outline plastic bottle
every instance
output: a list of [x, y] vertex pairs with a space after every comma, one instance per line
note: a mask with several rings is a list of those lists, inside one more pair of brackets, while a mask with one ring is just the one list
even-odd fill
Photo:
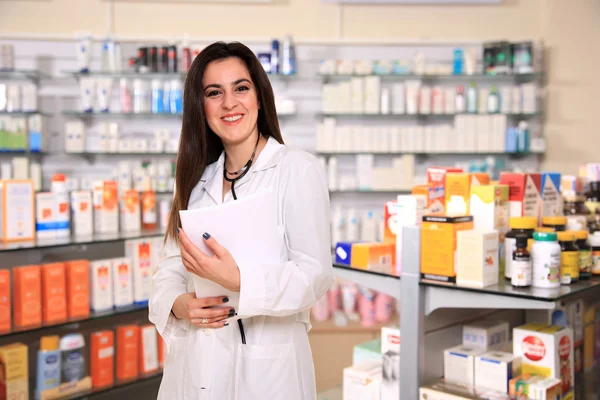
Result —
[[588, 242], [591, 247], [592, 251], [592, 262], [591, 271], [593, 275], [600, 275], [600, 231], [594, 233], [589, 235]]
[[152, 105], [151, 109], [152, 113], [156, 114], [164, 112], [164, 87], [161, 81], [155, 78], [152, 82]]
[[506, 233], [504, 243], [505, 278], [512, 280], [513, 273], [512, 268], [513, 253], [516, 249], [517, 242], [517, 238], [524, 235], [530, 241], [533, 237], [534, 231], [537, 225], [537, 218], [533, 217], [511, 217], [509, 220], [510, 231]]
[[331, 226], [331, 232], [332, 248], [336, 246], [338, 242], [341, 242], [345, 240], [345, 221], [344, 214], [340, 206], [336, 206], [332, 214], [331, 219], [332, 217]]
[[183, 97], [182, 86], [180, 81], [176, 79], [171, 81], [170, 96], [170, 110], [171, 114], [181, 114], [183, 111]]
[[147, 230], [152, 230], [157, 228], [158, 218], [157, 214], [156, 197], [156, 193], [152, 190], [151, 177], [146, 176], [143, 183], [142, 202], [142, 229]]
[[346, 235], [347, 233], [346, 241], [357, 241], [360, 239], [359, 236], [360, 231], [359, 230], [359, 224], [356, 211], [354, 208], [348, 209], [347, 220], [347, 228]]
[[477, 97], [477, 91], [476, 87], [475, 82], [471, 82], [467, 91], [467, 96], [466, 103], [467, 113], [473, 113], [473, 114], [477, 113], [478, 106]]
[[362, 241], [372, 242], [376, 242], [377, 238], [377, 223], [374, 212], [372, 210], [368, 210], [363, 216], [361, 223], [361, 233], [360, 237]]
[[287, 35], [283, 40], [282, 53], [282, 71], [281, 71], [283, 75], [296, 75], [296, 65], [295, 50], [293, 42], [291, 36]]
[[374, 326], [376, 322], [375, 313], [376, 308], [375, 305], [375, 292], [369, 289], [360, 287], [360, 291], [359, 302], [359, 307], [360, 319], [361, 325], [367, 327]]
[[382, 293], [378, 293], [375, 298], [375, 318], [376, 322], [381, 323], [387, 323], [391, 320], [393, 312], [394, 306], [394, 299], [390, 296]]
[[518, 127], [517, 131], [518, 141], [518, 151], [522, 153], [528, 153], [530, 148], [530, 134], [527, 121], [520, 121]]
[[77, 382], [87, 376], [86, 369], [86, 364], [84, 354], [85, 340], [82, 334], [76, 333], [65, 335], [60, 340], [61, 364], [61, 383]]
[[187, 73], [189, 70], [191, 66], [191, 51], [189, 46], [186, 41], [184, 41], [182, 50], [181, 69], [182, 72]]
[[532, 284], [534, 287], [547, 288], [556, 288], [560, 287], [561, 248], [558, 242], [556, 233], [552, 232], [536, 232], [533, 234], [534, 240], [532, 248], [533, 278]]
[[561, 249], [561, 265], [560, 270], [561, 284], [568, 285], [579, 281], [579, 250], [575, 244], [575, 234], [571, 231], [565, 231], [563, 232], [557, 232], [557, 236]]
[[579, 249], [579, 263], [580, 279], [585, 280], [591, 278], [592, 256], [592, 249], [588, 242], [589, 233], [585, 230], [580, 230], [575, 232], [576, 244]]
[[464, 113], [466, 109], [465, 104], [465, 99], [464, 90], [463, 86], [459, 85], [456, 90], [455, 103], [455, 113], [457, 114]]
[[279, 69], [280, 64], [279, 55], [279, 42], [276, 38], [272, 41], [271, 48], [271, 74], [276, 75], [280, 73], [280, 67]]
[[120, 89], [119, 95], [120, 99], [120, 109], [121, 113], [130, 113], [132, 110], [132, 97], [129, 82], [126, 78], [121, 78], [119, 83]]
[[110, 38], [105, 38], [102, 45], [101, 56], [101, 71], [104, 72], [109, 72], [110, 70], [110, 66], [109, 53], [112, 47]]
[[338, 189], [338, 172], [338, 168], [337, 157], [330, 157], [328, 164], [327, 174], [328, 178], [328, 182], [329, 190], [330, 190], [334, 191]]
[[61, 356], [59, 348], [59, 336], [42, 336], [40, 340], [40, 350], [38, 351], [37, 364], [37, 375], [36, 398], [41, 398], [41, 392], [59, 386], [61, 382]]
[[516, 248], [513, 252], [512, 257], [512, 275], [511, 284], [516, 287], [529, 287], [532, 283], [532, 268], [531, 255], [527, 249], [528, 243], [528, 238], [525, 236], [518, 236], [516, 239]]
[[66, 179], [64, 174], [55, 174], [52, 178], [51, 187], [51, 191], [54, 195], [55, 207], [54, 209], [56, 233], [56, 237], [68, 237], [70, 234], [70, 198], [66, 183]]
[[499, 112], [499, 104], [500, 104], [498, 92], [496, 86], [492, 86], [489, 93], [488, 98], [488, 103], [487, 112], [490, 114], [494, 114]]

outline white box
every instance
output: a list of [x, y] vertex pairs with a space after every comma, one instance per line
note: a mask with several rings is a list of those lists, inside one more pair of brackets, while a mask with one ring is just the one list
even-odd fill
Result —
[[97, 233], [114, 233], [118, 232], [119, 224], [118, 201], [118, 196], [117, 183], [114, 181], [95, 181], [93, 187], [94, 221], [94, 231]]
[[122, 194], [120, 201], [120, 227], [122, 232], [137, 231], [141, 231], [141, 205], [139, 192], [135, 190], [127, 190]]
[[120, 307], [133, 304], [133, 282], [131, 262], [129, 258], [125, 257], [123, 258], [118, 258], [112, 259], [111, 267], [112, 269], [113, 291], [114, 307]]
[[474, 386], [475, 372], [475, 358], [485, 352], [484, 350], [471, 348], [461, 345], [444, 350], [444, 378], [449, 382], [466, 385], [471, 387]]
[[148, 141], [145, 139], [135, 139], [133, 144], [134, 144], [133, 152], [140, 153], [144, 153], [148, 152]]
[[151, 153], [162, 153], [164, 150], [164, 142], [158, 139], [150, 139], [148, 142], [148, 151]]
[[112, 261], [109, 259], [90, 262], [90, 306], [91, 310], [96, 312], [111, 309], [113, 306], [113, 291], [112, 268]]
[[381, 363], [367, 363], [349, 367], [344, 369], [343, 390], [343, 396], [344, 400], [378, 400], [380, 397], [381, 388], [382, 370]]
[[481, 400], [485, 399], [504, 400], [510, 400], [509, 394], [492, 391], [477, 392], [471, 387], [466, 387], [441, 380], [428, 385], [419, 387], [419, 400]]
[[521, 357], [516, 356], [511, 353], [495, 351], [491, 351], [476, 357], [475, 362], [475, 388], [485, 390], [493, 390], [504, 393], [507, 393], [509, 389], [509, 381], [514, 377], [520, 375], [521, 371]]
[[364, 80], [361, 78], [352, 78], [350, 82], [351, 86], [351, 112], [356, 114], [360, 114], [364, 113]]
[[499, 276], [499, 237], [497, 231], [486, 231], [469, 230], [457, 232], [456, 271], [456, 281], [458, 285], [481, 287], [497, 284]]
[[447, 114], [454, 114], [456, 111], [456, 89], [452, 87], [449, 87], [445, 89], [444, 94], [444, 113]]
[[117, 153], [119, 150], [119, 125], [116, 123], [110, 123], [108, 126], [108, 142], [107, 151], [111, 153]]
[[396, 83], [392, 85], [392, 114], [405, 114], [406, 110], [406, 89], [404, 83]]
[[420, 91], [419, 104], [419, 114], [430, 114], [432, 111], [432, 91], [431, 87], [426, 86], [422, 86]]
[[0, 183], [0, 241], [22, 241], [33, 240], [35, 237], [35, 195], [33, 187], [33, 182], [30, 180], [2, 180]]
[[504, 348], [509, 339], [509, 323], [504, 321], [482, 320], [463, 326], [463, 346], [484, 350], [499, 350]]
[[92, 235], [94, 226], [93, 221], [93, 211], [92, 192], [88, 190], [72, 191], [71, 194], [71, 206], [73, 229], [74, 236], [85, 235]]
[[26, 157], [12, 157], [12, 179], [17, 180], [25, 180], [29, 179], [29, 159]]
[[55, 217], [54, 208], [55, 201], [53, 193], [49, 192], [36, 193], [36, 237], [39, 239], [50, 239], [56, 237], [56, 232], [55, 225], [56, 221]]
[[400, 398], [400, 352], [401, 342], [400, 329], [397, 327], [383, 327], [381, 330], [381, 339], [382, 369], [381, 400], [396, 400]]
[[143, 356], [141, 358], [140, 371], [143, 375], [158, 370], [159, 366], [158, 357], [158, 350], [157, 331], [154, 325], [146, 325], [141, 327], [140, 331], [141, 347], [139, 350]]
[[137, 304], [145, 304], [149, 300], [152, 284], [152, 278], [154, 270], [153, 262], [154, 262], [152, 242], [150, 240], [139, 239], [135, 240], [128, 240], [125, 244], [125, 255], [131, 259], [132, 264], [134, 291], [134, 302]]
[[133, 151], [134, 144], [134, 140], [132, 139], [123, 138], [119, 141], [118, 152], [121, 153], [132, 153]]
[[356, 156], [357, 164], [357, 177], [359, 189], [364, 190], [369, 190], [373, 188], [373, 176], [374, 154], [361, 154]]
[[101, 153], [105, 153], [109, 151], [109, 124], [107, 123], [103, 123], [99, 125], [99, 140], [98, 151]]

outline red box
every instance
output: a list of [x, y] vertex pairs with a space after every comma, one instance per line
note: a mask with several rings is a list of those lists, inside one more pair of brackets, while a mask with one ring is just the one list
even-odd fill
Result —
[[437, 186], [441, 186], [445, 187], [445, 179], [447, 173], [461, 173], [464, 171], [460, 168], [452, 167], [439, 167], [435, 166], [433, 167], [428, 167], [426, 171], [427, 173], [427, 183]]
[[114, 332], [111, 330], [105, 330], [92, 333], [90, 337], [91, 345], [91, 374], [93, 387], [98, 388], [112, 386], [114, 382]]
[[518, 173], [502, 172], [500, 176], [500, 183], [509, 186], [509, 216], [514, 217], [529, 216], [539, 218], [540, 210], [542, 205], [541, 190], [541, 174], [537, 173]]

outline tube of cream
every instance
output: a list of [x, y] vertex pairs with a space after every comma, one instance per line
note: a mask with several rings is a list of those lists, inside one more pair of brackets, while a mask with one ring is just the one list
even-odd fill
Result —
[[90, 64], [91, 54], [91, 45], [92, 43], [90, 34], [80, 34], [76, 44], [77, 54], [78, 68], [81, 73], [88, 73]]
[[112, 86], [113, 81], [112, 78], [101, 78], [96, 81], [97, 87], [97, 94], [98, 98], [99, 108], [101, 112], [109, 112], [110, 108], [110, 102]]
[[95, 80], [92, 78], [82, 78], [80, 81], [80, 91], [81, 97], [82, 111], [87, 112], [93, 112], [93, 96], [95, 85]]

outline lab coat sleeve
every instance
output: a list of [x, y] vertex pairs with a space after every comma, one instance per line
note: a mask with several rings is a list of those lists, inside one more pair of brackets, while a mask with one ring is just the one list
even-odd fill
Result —
[[293, 168], [285, 175], [287, 182], [283, 197], [283, 211], [289, 262], [277, 265], [237, 260], [240, 273], [240, 301], [237, 314], [244, 318], [258, 315], [275, 316], [288, 316], [310, 309], [326, 293], [333, 281], [333, 272], [331, 255], [329, 226], [330, 216], [329, 194], [324, 170], [318, 160], [311, 158], [300, 167]]
[[189, 273], [183, 265], [178, 247], [172, 240], [168, 239], [164, 249], [164, 259], [159, 263], [158, 268], [153, 278], [151, 295], [149, 301], [149, 319], [153, 323], [164, 340], [167, 348], [169, 348], [172, 336], [182, 334], [189, 329], [190, 324], [189, 321], [175, 318], [171, 312], [172, 307], [177, 297], [187, 292], [187, 284], [189, 277]]

